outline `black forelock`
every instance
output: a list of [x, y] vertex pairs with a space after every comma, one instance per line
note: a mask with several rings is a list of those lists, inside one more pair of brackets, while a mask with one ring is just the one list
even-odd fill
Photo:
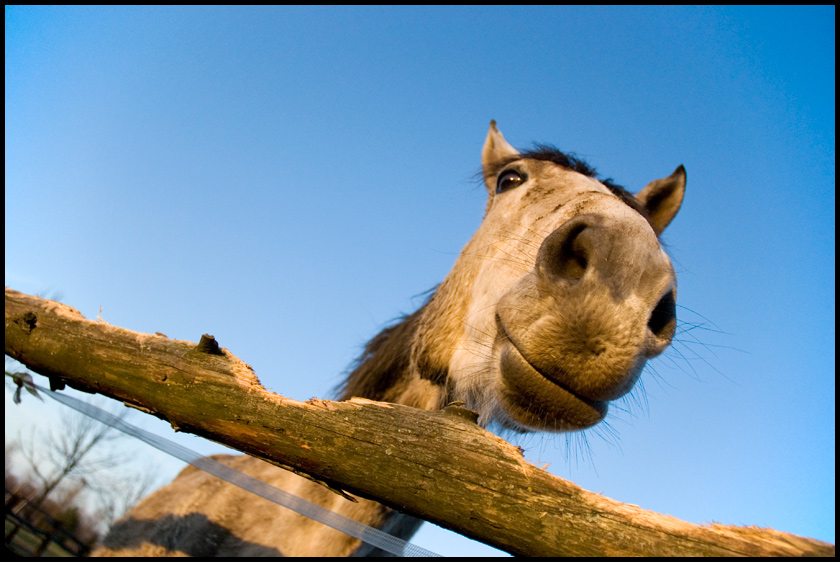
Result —
[[523, 152], [519, 155], [510, 159], [510, 161], [526, 158], [551, 162], [565, 168], [597, 180], [629, 206], [649, 220], [647, 212], [639, 203], [632, 193], [609, 178], [601, 178], [594, 167], [573, 153], [565, 153], [553, 146], [545, 144], [536, 144], [534, 148]]
[[583, 175], [597, 179], [597, 173], [595, 168], [573, 153], [565, 153], [553, 146], [545, 144], [536, 144], [532, 149], [522, 152], [518, 157], [537, 160], [549, 161], [567, 169], [583, 174]]

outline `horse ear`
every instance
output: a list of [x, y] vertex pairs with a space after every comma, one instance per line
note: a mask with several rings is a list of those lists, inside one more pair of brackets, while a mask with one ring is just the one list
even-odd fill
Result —
[[686, 171], [681, 164], [669, 177], [655, 180], [651, 182], [646, 186], [635, 196], [647, 212], [656, 235], [659, 236], [670, 223], [680, 208], [684, 197], [686, 180]]
[[494, 164], [505, 158], [519, 155], [519, 152], [508, 143], [504, 138], [501, 132], [497, 129], [495, 120], [491, 120], [489, 129], [485, 143], [482, 150], [482, 164], [485, 181], [488, 189], [491, 194], [495, 193], [495, 185], [489, 185], [493, 182], [491, 176], [494, 171]]

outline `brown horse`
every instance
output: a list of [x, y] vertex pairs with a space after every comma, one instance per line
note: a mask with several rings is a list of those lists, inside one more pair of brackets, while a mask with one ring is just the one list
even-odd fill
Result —
[[[483, 222], [457, 259], [454, 267], [423, 307], [373, 338], [341, 389], [340, 399], [360, 397], [434, 410], [458, 399], [477, 412], [480, 425], [496, 422], [517, 431], [568, 431], [590, 427], [604, 419], [609, 402], [629, 392], [648, 359], [661, 353], [670, 343], [675, 331], [676, 278], [658, 238], [682, 205], [686, 176], [682, 165], [669, 177], [653, 181], [635, 195], [609, 181], [598, 181], [593, 169], [579, 159], [547, 146], [520, 153], [507, 143], [492, 121], [482, 154], [483, 174], [489, 197]], [[146, 498], [112, 529], [97, 554], [134, 555], [343, 555], [371, 553], [371, 548], [358, 540], [261, 499], [189, 466], [170, 484]], [[355, 504], [315, 483], [251, 457], [222, 455], [217, 458], [228, 465], [337, 512], [408, 539], [423, 522], [364, 499]]]

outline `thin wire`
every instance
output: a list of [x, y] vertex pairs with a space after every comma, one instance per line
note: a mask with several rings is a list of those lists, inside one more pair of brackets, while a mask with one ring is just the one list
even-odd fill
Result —
[[414, 557], [439, 557], [440, 555], [330, 510], [272, 486], [262, 481], [200, 454], [174, 442], [139, 428], [99, 408], [62, 393], [51, 391], [36, 385], [32, 386], [55, 400], [152, 446], [195, 467], [205, 471], [243, 489], [374, 546], [397, 556]]

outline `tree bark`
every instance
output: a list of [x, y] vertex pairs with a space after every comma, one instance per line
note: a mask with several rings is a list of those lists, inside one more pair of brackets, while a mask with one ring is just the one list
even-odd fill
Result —
[[89, 321], [72, 307], [5, 289], [5, 353], [48, 378], [55, 389], [65, 384], [84, 391], [104, 394], [167, 420], [176, 430], [194, 433], [314, 477], [342, 490], [375, 500], [516, 555], [561, 556], [811, 555], [834, 556], [835, 545], [769, 529], [712, 524], [703, 527], [594, 494], [527, 463], [520, 450], [476, 425], [470, 411], [454, 406], [436, 412], [361, 399], [339, 402], [315, 399], [303, 403], [266, 391], [250, 367], [206, 336], [200, 344], [130, 331], [99, 321]]

